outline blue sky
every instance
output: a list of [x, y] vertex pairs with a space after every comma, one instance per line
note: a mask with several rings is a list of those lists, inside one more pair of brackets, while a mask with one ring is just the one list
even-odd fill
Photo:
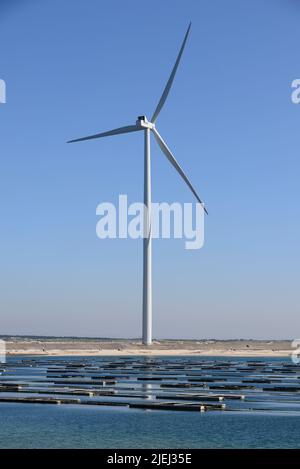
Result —
[[[142, 201], [143, 181], [143, 136], [138, 133], [68, 146], [65, 140], [133, 123], [139, 114], [152, 115], [174, 62], [188, 22], [192, 21], [191, 34], [168, 100], [157, 122], [158, 128], [206, 203], [209, 213], [205, 226], [205, 246], [198, 251], [186, 251], [182, 240], [154, 240], [154, 336], [160, 338], [295, 338], [300, 336], [299, 293], [299, 236], [300, 232], [299, 187], [299, 144], [300, 106], [291, 103], [291, 81], [300, 77], [299, 30], [300, 6], [296, 0], [206, 1], [153, 0], [149, 3], [139, 1], [55, 0], [2, 0], [0, 4], [0, 77], [7, 83], [7, 104], [0, 105], [1, 283], [0, 309], [1, 313], [0, 334], [79, 335], [121, 337], [139, 337], [141, 332], [142, 242], [131, 240], [99, 240], [95, 235], [96, 207], [100, 202], [117, 200], [118, 194], [127, 194], [130, 201]], [[153, 200], [192, 202], [194, 197], [153, 143]]]

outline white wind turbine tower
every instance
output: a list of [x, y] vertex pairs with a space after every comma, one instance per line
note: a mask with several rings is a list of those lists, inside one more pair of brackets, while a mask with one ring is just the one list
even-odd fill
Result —
[[145, 116], [139, 116], [135, 124], [69, 141], [66, 143], [71, 143], [131, 132], [140, 131], [144, 131], [144, 204], [147, 208], [144, 218], [143, 260], [143, 322], [142, 339], [144, 345], [152, 345], [152, 260], [151, 237], [151, 170], [150, 147], [150, 132], [152, 132], [161, 150], [186, 183], [198, 201], [203, 207], [206, 213], [208, 213], [191, 183], [178, 163], [156, 128], [155, 123], [162, 108], [166, 100], [172, 85], [191, 27], [191, 22], [186, 33], [175, 63], [167, 83], [153, 115], [150, 122]]

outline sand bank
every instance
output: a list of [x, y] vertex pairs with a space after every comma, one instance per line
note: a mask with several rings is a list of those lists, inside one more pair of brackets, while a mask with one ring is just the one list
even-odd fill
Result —
[[275, 357], [286, 357], [290, 356], [293, 350], [289, 340], [184, 340], [160, 340], [154, 341], [153, 345], [146, 347], [142, 345], [140, 340], [124, 340], [69, 338], [43, 338], [21, 337], [1, 337], [6, 343], [7, 355], [34, 355], [57, 356], [85, 355], [110, 356], [140, 355], [153, 356], [163, 355], [168, 356], [233, 356], [256, 357], [262, 356]]

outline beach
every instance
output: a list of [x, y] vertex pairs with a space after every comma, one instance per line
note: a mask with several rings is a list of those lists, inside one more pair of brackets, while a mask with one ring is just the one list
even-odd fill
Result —
[[291, 340], [216, 340], [212, 339], [202, 340], [155, 340], [151, 346], [144, 346], [139, 339], [64, 338], [52, 337], [21, 337], [3, 336], [2, 338], [5, 342], [7, 355], [34, 355], [57, 356], [79, 356], [83, 355], [90, 356], [137, 356], [141, 355], [150, 356], [228, 356], [257, 357], [261, 356], [268, 357], [286, 357], [290, 356], [293, 350]]

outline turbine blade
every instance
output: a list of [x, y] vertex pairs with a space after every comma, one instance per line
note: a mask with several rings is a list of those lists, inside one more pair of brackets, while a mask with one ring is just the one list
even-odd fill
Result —
[[151, 120], [154, 124], [166, 100], [170, 90], [177, 70], [182, 54], [184, 50], [185, 46], [190, 31], [191, 25], [191, 21], [186, 32], [186, 33], [180, 50], [168, 81], [166, 85], [162, 95], [155, 111]]
[[194, 195], [198, 201], [203, 207], [206, 214], [209, 214], [204, 206], [204, 205], [191, 183], [178, 163], [168, 147], [158, 132], [154, 127], [152, 130], [159, 146], [169, 161], [181, 176], [191, 190]]
[[127, 126], [115, 129], [110, 131], [99, 133], [97, 134], [84, 137], [73, 140], [68, 141], [67, 143], [72, 143], [87, 140], [93, 139], [120, 134], [137, 131], [142, 130], [143, 130], [143, 128], [137, 125], [130, 125], [132, 126]]

